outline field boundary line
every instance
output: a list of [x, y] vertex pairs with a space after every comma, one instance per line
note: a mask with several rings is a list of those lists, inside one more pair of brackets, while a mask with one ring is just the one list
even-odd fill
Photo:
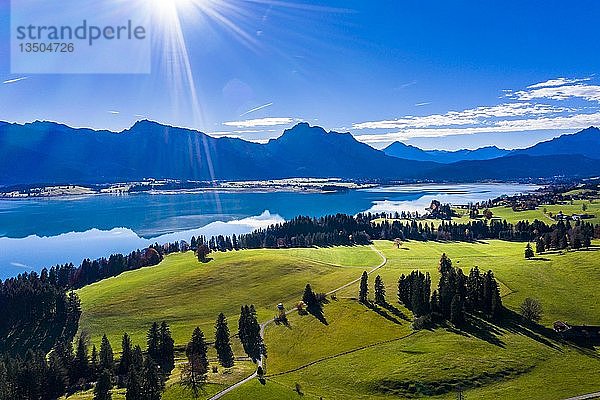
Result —
[[403, 336], [363, 346], [349, 350], [333, 355], [321, 358], [300, 366], [289, 370], [276, 373], [272, 374], [268, 374], [265, 376], [271, 378], [295, 372], [306, 368], [319, 363], [325, 361], [353, 353], [370, 348], [376, 347], [382, 345], [391, 343], [402, 340], [415, 335], [419, 331], [415, 331]]

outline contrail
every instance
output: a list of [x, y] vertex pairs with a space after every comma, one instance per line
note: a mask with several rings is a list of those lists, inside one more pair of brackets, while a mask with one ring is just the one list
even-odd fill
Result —
[[273, 102], [272, 102], [265, 104], [249, 110], [241, 114], [240, 117], [259, 110], [263, 109], [272, 105], [273, 105]]
[[3, 80], [3, 84], [7, 84], [19, 82], [19, 81], [27, 79], [29, 77], [21, 77], [13, 79], [12, 79], [4, 81]]

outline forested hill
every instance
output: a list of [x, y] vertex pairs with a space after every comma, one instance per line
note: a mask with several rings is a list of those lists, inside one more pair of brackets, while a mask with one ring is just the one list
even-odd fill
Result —
[[50, 122], [36, 122], [24, 125], [0, 123], [0, 186], [24, 184], [50, 184], [105, 183], [142, 180], [146, 178], [190, 180], [255, 180], [300, 177], [336, 177], [349, 179], [396, 180], [470, 181], [488, 179], [518, 179], [566, 176], [588, 177], [600, 175], [600, 163], [584, 155], [564, 152], [577, 150], [577, 135], [583, 135], [587, 144], [600, 140], [599, 129], [592, 128], [568, 138], [569, 146], [544, 144], [545, 150], [506, 156], [490, 160], [464, 161], [446, 164], [393, 157], [360, 142], [348, 133], [328, 132], [321, 128], [302, 123], [284, 131], [280, 137], [265, 144], [253, 143], [234, 138], [214, 138], [198, 131], [167, 126], [148, 121], [140, 121], [127, 130], [117, 133], [102, 130], [78, 129]]

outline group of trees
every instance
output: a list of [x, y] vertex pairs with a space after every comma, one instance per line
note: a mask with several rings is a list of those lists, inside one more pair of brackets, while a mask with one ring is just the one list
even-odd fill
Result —
[[[458, 325], [464, 322], [466, 313], [480, 312], [489, 318], [497, 318], [501, 315], [502, 303], [498, 284], [491, 270], [482, 274], [477, 267], [472, 268], [467, 277], [460, 268], [454, 268], [450, 259], [443, 253], [438, 268], [440, 278], [437, 289], [431, 292], [431, 279], [429, 273], [423, 273], [417, 270], [407, 275], [402, 274], [398, 281], [398, 301], [408, 309], [412, 311], [415, 317], [429, 316], [448, 320]], [[386, 305], [385, 292], [385, 286], [381, 277], [377, 276], [375, 280], [374, 289], [375, 303], [382, 306]], [[368, 303], [368, 276], [365, 270], [362, 275], [359, 287], [359, 302]]]
[[[374, 282], [374, 296], [375, 304], [382, 306], [385, 306], [387, 303], [386, 298], [386, 294], [385, 285], [380, 275], [377, 275]], [[360, 281], [359, 288], [359, 294], [358, 299], [361, 303], [365, 304], [369, 304], [368, 295], [369, 290], [368, 287], [368, 275], [366, 271], [363, 271]]]
[[569, 221], [565, 222], [561, 220], [555, 225], [553, 225], [551, 230], [539, 232], [535, 239], [537, 254], [550, 250], [561, 250], [569, 248], [573, 249], [588, 248], [591, 244], [591, 240], [595, 237], [600, 237], [600, 225], [594, 226], [593, 224], [582, 221], [577, 221], [573, 226]]
[[402, 274], [398, 282], [398, 291], [397, 295], [400, 303], [404, 304], [406, 308], [413, 312], [416, 317], [419, 317], [428, 314], [430, 310], [431, 284], [431, 279], [429, 273], [424, 274], [419, 271], [413, 271], [407, 276]]
[[81, 312], [79, 297], [73, 292], [68, 292], [57, 277], [56, 270], [52, 271], [43, 270], [40, 274], [34, 272], [21, 274], [16, 277], [0, 281], [0, 308], [1, 312], [0, 325], [0, 352], [9, 355], [23, 357], [28, 350], [47, 352], [54, 346], [57, 341], [70, 342], [76, 333]]
[[130, 337], [125, 333], [122, 340], [122, 354], [118, 364], [114, 359], [113, 349], [106, 335], [102, 337], [99, 351], [94, 344], [90, 355], [88, 334], [81, 333], [75, 341], [75, 349], [70, 341], [59, 341], [49, 353], [28, 351], [24, 358], [17, 358], [4, 357], [0, 362], [0, 399], [53, 400], [63, 395], [90, 388], [94, 382], [94, 400], [111, 400], [111, 388], [116, 385], [127, 389], [126, 400], [159, 400], [164, 386], [164, 376], [159, 366], [150, 355], [144, 356], [139, 346], [132, 347]]
[[253, 362], [257, 362], [264, 354], [266, 357], [266, 348], [261, 335], [261, 328], [258, 322], [254, 305], [245, 305], [241, 307], [241, 311], [238, 323], [239, 334], [239, 338], [247, 355], [251, 358]]

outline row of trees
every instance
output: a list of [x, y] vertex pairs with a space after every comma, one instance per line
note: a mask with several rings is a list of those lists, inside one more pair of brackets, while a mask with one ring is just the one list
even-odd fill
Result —
[[[465, 321], [465, 313], [479, 312], [492, 319], [499, 318], [503, 307], [498, 284], [491, 270], [481, 274], [478, 267], [474, 267], [467, 277], [460, 268], [454, 268], [450, 259], [443, 253], [438, 268], [440, 278], [437, 288], [431, 293], [431, 279], [429, 273], [423, 273], [417, 270], [407, 275], [402, 274], [398, 281], [397, 300], [408, 309], [412, 311], [415, 317], [431, 316], [449, 320], [457, 325]], [[374, 289], [374, 299], [376, 304], [384, 306], [387, 304], [385, 286], [383, 281], [379, 275], [375, 278]], [[368, 275], [365, 270], [362, 275], [359, 287], [359, 302], [368, 303]]]
[[303, 247], [365, 244], [370, 243], [372, 239], [395, 240], [447, 240], [470, 241], [485, 239], [496, 239], [525, 242], [535, 240], [542, 240], [547, 248], [577, 248], [589, 246], [592, 238], [600, 236], [600, 225], [593, 226], [589, 223], [578, 221], [572, 226], [561, 221], [556, 224], [550, 225], [538, 220], [532, 222], [521, 221], [514, 224], [498, 220], [475, 220], [464, 223], [460, 223], [444, 220], [436, 227], [433, 222], [420, 221], [386, 220], [375, 222], [371, 219], [379, 215], [361, 214], [354, 216], [338, 214], [318, 218], [300, 217], [243, 235], [230, 237], [221, 235], [209, 238], [192, 238], [192, 249], [197, 250], [199, 259], [205, 262], [207, 254], [213, 251], [222, 251], [253, 248]]

